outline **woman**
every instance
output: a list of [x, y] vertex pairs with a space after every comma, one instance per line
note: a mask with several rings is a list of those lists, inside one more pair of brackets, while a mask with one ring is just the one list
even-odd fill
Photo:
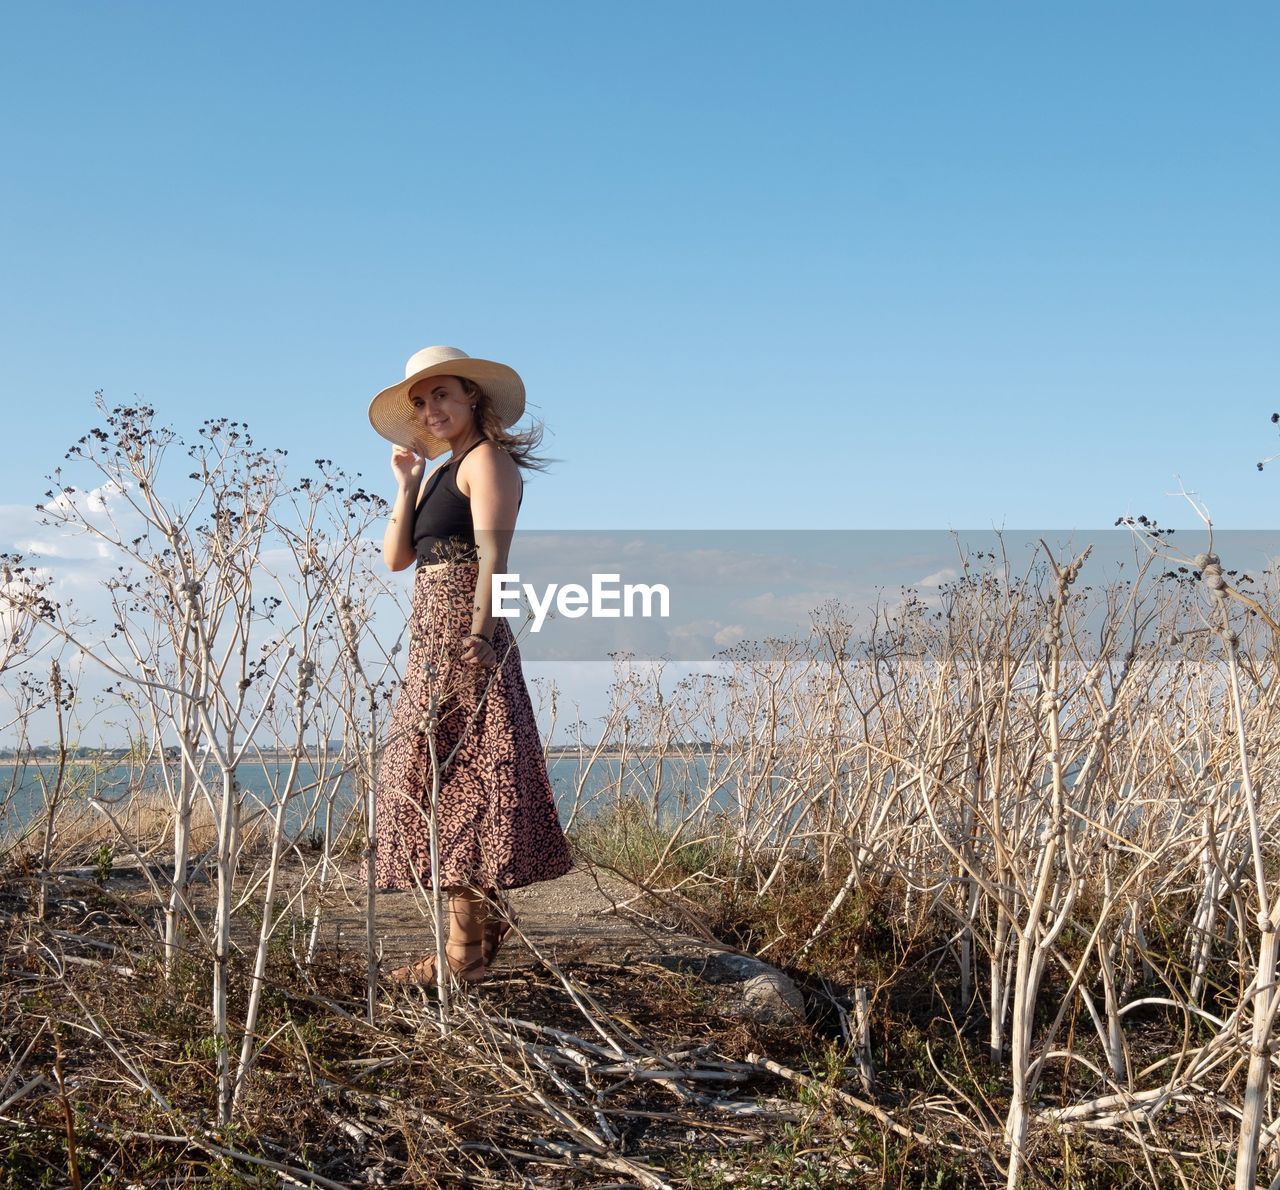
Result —
[[[457, 978], [472, 982], [483, 979], [510, 924], [501, 909], [500, 891], [558, 877], [571, 868], [569, 850], [558, 820], [535, 720], [508, 620], [492, 615], [492, 575], [504, 572], [522, 493], [521, 471], [543, 465], [533, 453], [541, 432], [508, 433], [524, 411], [524, 384], [512, 368], [446, 347], [430, 347], [409, 358], [404, 381], [380, 392], [371, 403], [369, 417], [376, 430], [395, 444], [390, 461], [399, 489], [386, 527], [382, 556], [393, 572], [417, 563], [410, 626], [409, 654], [378, 776], [375, 869], [378, 886], [397, 890], [439, 883], [448, 894], [447, 963]], [[434, 954], [390, 974], [394, 983], [433, 982], [437, 976]], [[434, 756], [438, 767], [438, 874], [432, 871], [429, 828]], [[425, 463], [449, 450], [448, 457], [427, 474]]]

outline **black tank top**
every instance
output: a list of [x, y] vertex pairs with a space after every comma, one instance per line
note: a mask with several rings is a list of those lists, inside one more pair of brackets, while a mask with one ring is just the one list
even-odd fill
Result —
[[413, 545], [420, 565], [447, 561], [466, 561], [475, 559], [475, 542], [470, 500], [458, 488], [456, 480], [457, 467], [470, 451], [487, 440], [481, 439], [458, 456], [436, 470], [428, 482], [426, 493], [419, 502], [414, 523]]

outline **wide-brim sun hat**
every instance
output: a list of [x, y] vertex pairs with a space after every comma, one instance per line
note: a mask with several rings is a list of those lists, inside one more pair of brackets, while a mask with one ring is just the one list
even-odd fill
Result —
[[409, 392], [417, 382], [433, 376], [448, 375], [466, 378], [474, 382], [483, 390], [496, 417], [504, 429], [519, 421], [525, 409], [525, 388], [520, 376], [509, 366], [489, 360], [470, 357], [458, 348], [447, 346], [432, 346], [416, 352], [406, 363], [404, 380], [381, 391], [372, 399], [369, 408], [369, 421], [380, 436], [429, 459], [434, 458], [449, 449], [448, 441], [426, 432], [409, 400]]

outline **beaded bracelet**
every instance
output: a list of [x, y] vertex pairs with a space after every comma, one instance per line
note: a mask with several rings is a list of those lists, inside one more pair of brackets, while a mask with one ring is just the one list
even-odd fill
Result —
[[490, 638], [481, 633], [475, 632], [470, 632], [463, 639], [477, 639], [482, 641], [492, 647], [492, 642]]

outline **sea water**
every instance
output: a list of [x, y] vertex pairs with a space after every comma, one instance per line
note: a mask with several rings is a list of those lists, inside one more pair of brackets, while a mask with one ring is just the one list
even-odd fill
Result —
[[[548, 762], [548, 771], [562, 822], [575, 815], [579, 820], [626, 801], [656, 807], [660, 818], [684, 813], [707, 797], [712, 808], [725, 808], [731, 795], [730, 784], [710, 779], [707, 759], [699, 754], [666, 756], [660, 761], [648, 755], [593, 757], [577, 753], [552, 755]], [[294, 793], [286, 808], [286, 829], [290, 836], [323, 829], [326, 818], [334, 831], [356, 810], [359, 782], [336, 763], [325, 765], [301, 762], [293, 782]], [[163, 775], [155, 765], [141, 768], [105, 761], [72, 760], [63, 773], [62, 807], [92, 813], [91, 799], [98, 799], [120, 817], [126, 813], [128, 800], [135, 791], [154, 793], [163, 789]], [[0, 768], [0, 834], [16, 835], [42, 814], [57, 777], [57, 765], [45, 762], [11, 763]], [[274, 811], [290, 770], [288, 759], [239, 764], [235, 775], [246, 796], [245, 814]], [[215, 766], [206, 764], [201, 776], [215, 804], [221, 793], [222, 779]]]

